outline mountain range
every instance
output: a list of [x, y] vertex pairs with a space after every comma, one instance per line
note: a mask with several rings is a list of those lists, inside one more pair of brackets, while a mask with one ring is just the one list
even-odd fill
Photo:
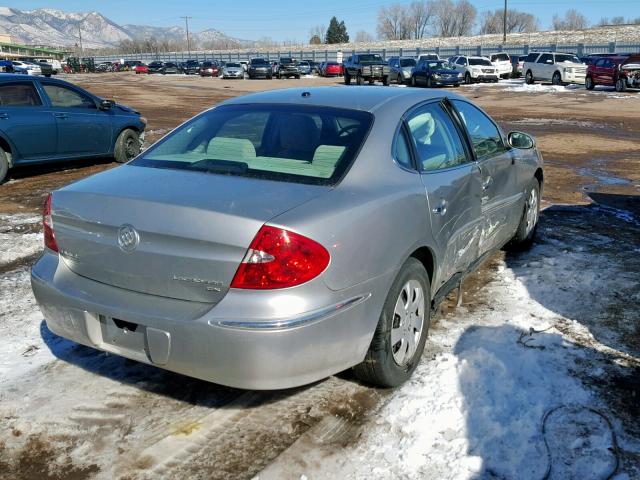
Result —
[[[160, 40], [169, 40], [180, 41], [186, 38], [185, 29], [177, 26], [167, 27], [159, 27], [143, 25], [119, 25], [98, 12], [69, 13], [58, 10], [45, 8], [27, 11], [6, 7], [0, 7], [0, 34], [9, 34], [14, 43], [52, 46], [71, 47], [79, 43], [81, 33], [83, 48], [96, 49], [113, 47], [124, 41], [153, 37]], [[246, 46], [250, 46], [253, 42], [230, 37], [217, 29], [208, 29], [200, 32], [189, 32], [194, 45], [211, 41]]]

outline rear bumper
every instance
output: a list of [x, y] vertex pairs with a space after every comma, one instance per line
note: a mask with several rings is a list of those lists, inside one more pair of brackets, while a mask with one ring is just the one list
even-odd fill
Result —
[[[87, 279], [71, 272], [57, 254], [47, 251], [32, 268], [31, 280], [34, 294], [50, 330], [59, 335], [81, 344], [186, 375], [229, 386], [248, 389], [280, 389], [311, 383], [346, 369], [362, 361], [370, 343], [391, 277], [387, 275], [345, 291], [324, 293], [332, 298], [325, 307], [279, 318], [233, 318], [224, 312], [239, 312], [247, 302], [247, 292], [234, 292], [241, 298], [227, 302], [232, 290], [215, 308], [208, 304], [171, 299], [124, 290]], [[135, 325], [135, 331], [118, 328], [113, 318]]]

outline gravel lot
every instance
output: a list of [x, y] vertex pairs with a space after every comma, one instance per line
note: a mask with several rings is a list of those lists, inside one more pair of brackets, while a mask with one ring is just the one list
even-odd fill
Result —
[[[0, 479], [169, 478], [377, 478], [640, 478], [640, 240], [640, 154], [636, 143], [640, 129], [640, 93], [619, 94], [606, 88], [590, 92], [581, 87], [526, 86], [510, 79], [497, 85], [464, 86], [456, 91], [483, 106], [506, 130], [524, 130], [536, 136], [546, 163], [546, 182], [539, 238], [531, 252], [513, 257], [498, 253], [464, 283], [464, 306], [456, 308], [450, 298], [434, 321], [423, 361], [410, 383], [395, 391], [376, 390], [357, 383], [348, 372], [307, 387], [278, 392], [247, 392], [209, 384], [86, 348], [60, 338], [49, 332], [31, 294], [27, 273], [42, 245], [38, 216], [46, 193], [70, 182], [115, 166], [110, 161], [18, 169], [0, 189]], [[99, 95], [137, 108], [148, 120], [147, 143], [155, 141], [184, 120], [226, 98], [255, 91], [293, 86], [340, 85], [340, 79], [225, 81], [218, 79], [178, 76], [144, 76], [115, 74], [63, 76]]]

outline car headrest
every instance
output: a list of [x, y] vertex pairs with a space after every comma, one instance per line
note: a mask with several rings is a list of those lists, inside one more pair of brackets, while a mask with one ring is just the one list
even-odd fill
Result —
[[255, 158], [256, 156], [256, 151], [254, 146], [250, 140], [228, 137], [214, 137], [209, 142], [207, 146], [206, 153], [216, 159], [223, 160], [241, 160]]

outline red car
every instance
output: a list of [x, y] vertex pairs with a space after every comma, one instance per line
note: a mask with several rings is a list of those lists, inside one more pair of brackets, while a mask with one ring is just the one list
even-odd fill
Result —
[[328, 77], [331, 76], [339, 76], [343, 75], [343, 68], [342, 64], [335, 62], [325, 62], [322, 72], [322, 76]]
[[148, 72], [148, 66], [143, 64], [139, 64], [134, 67], [134, 70], [136, 74], [147, 74]]
[[632, 55], [602, 57], [587, 67], [585, 87], [589, 90], [593, 90], [596, 85], [615, 86], [616, 91], [622, 92], [630, 88], [640, 89], [640, 54]]
[[204, 61], [201, 65], [199, 71], [200, 76], [203, 77], [205, 76], [218, 77], [220, 68], [216, 62], [208, 61]]

